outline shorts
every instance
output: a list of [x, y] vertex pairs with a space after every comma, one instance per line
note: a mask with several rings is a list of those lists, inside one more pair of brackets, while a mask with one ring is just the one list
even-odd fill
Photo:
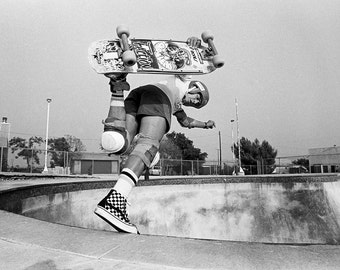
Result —
[[167, 127], [166, 132], [168, 132], [170, 128], [171, 124], [171, 118], [172, 112], [170, 100], [167, 96], [162, 90], [157, 87], [153, 85], [145, 85], [147, 86], [142, 86], [131, 91], [127, 97], [124, 102], [126, 113], [129, 114], [134, 115], [139, 122], [142, 116], [159, 116], [165, 118], [167, 123]]

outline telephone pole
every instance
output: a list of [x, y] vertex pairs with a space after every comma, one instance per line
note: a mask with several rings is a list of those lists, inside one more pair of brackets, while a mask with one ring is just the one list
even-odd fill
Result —
[[235, 99], [236, 115], [237, 131], [237, 135], [238, 151], [238, 157], [239, 155], [238, 162], [239, 170], [237, 174], [240, 175], [244, 175], [244, 172], [241, 165], [241, 157], [240, 140], [239, 124], [238, 111], [238, 102], [236, 97]]
[[234, 121], [236, 120], [232, 119], [230, 120], [231, 124], [231, 134], [232, 150], [232, 169], [233, 167], [232, 175], [236, 174], [235, 169], [235, 155], [234, 140]]
[[222, 172], [222, 155], [221, 140], [221, 134], [219, 130], [219, 161], [220, 175]]
[[46, 134], [45, 151], [45, 162], [44, 169], [42, 173], [48, 173], [47, 163], [47, 159], [48, 153], [47, 154], [48, 144], [48, 139], [49, 123], [49, 116], [50, 104], [52, 100], [53, 99], [47, 98], [47, 100], [46, 100], [48, 104], [47, 109], [47, 119], [46, 130]]

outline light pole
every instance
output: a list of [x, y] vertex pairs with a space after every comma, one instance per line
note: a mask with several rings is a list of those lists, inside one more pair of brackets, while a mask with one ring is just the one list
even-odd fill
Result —
[[53, 99], [47, 98], [47, 104], [48, 102], [47, 111], [47, 116], [46, 133], [45, 150], [45, 163], [43, 173], [48, 173], [47, 162], [47, 156], [48, 152], [47, 154], [48, 144], [48, 139], [49, 123], [49, 114], [50, 104], [52, 100]]
[[238, 158], [239, 156], [238, 160], [239, 170], [237, 174], [240, 175], [244, 175], [244, 172], [241, 165], [241, 152], [240, 148], [239, 127], [238, 110], [238, 102], [236, 97], [235, 99], [236, 115], [237, 130], [237, 134], [238, 150]]

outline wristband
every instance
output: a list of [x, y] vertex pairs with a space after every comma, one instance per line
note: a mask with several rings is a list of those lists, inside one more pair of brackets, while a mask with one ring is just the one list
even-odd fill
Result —
[[204, 126], [205, 124], [204, 129], [208, 129], [207, 122], [204, 122]]

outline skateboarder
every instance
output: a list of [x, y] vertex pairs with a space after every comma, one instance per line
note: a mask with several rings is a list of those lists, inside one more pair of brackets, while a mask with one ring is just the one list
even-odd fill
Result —
[[[191, 76], [170, 76], [165, 80], [160, 82], [139, 87], [131, 91], [124, 102], [125, 114], [125, 127], [121, 125], [122, 119], [111, 117], [112, 123], [104, 123], [107, 127], [102, 136], [102, 144], [103, 148], [117, 154], [123, 153], [129, 150], [129, 155], [120, 174], [117, 182], [111, 191], [98, 203], [95, 213], [110, 224], [118, 231], [132, 233], [138, 233], [137, 227], [130, 223], [126, 210], [127, 199], [134, 186], [136, 186], [139, 178], [145, 169], [154, 166], [159, 160], [159, 154], [158, 150], [162, 137], [169, 131], [171, 123], [171, 116], [174, 115], [182, 127], [191, 128], [199, 128], [210, 129], [215, 127], [215, 122], [211, 120], [205, 122], [194, 119], [186, 115], [181, 105], [194, 107], [198, 109], [206, 105], [209, 99], [209, 93], [207, 88], [202, 82], [198, 81], [192, 80]], [[128, 89], [125, 75], [118, 77], [113, 74], [110, 78], [111, 91], [114, 95], [123, 89]], [[189, 38], [188, 43], [194, 46], [201, 41], [196, 38]]]

